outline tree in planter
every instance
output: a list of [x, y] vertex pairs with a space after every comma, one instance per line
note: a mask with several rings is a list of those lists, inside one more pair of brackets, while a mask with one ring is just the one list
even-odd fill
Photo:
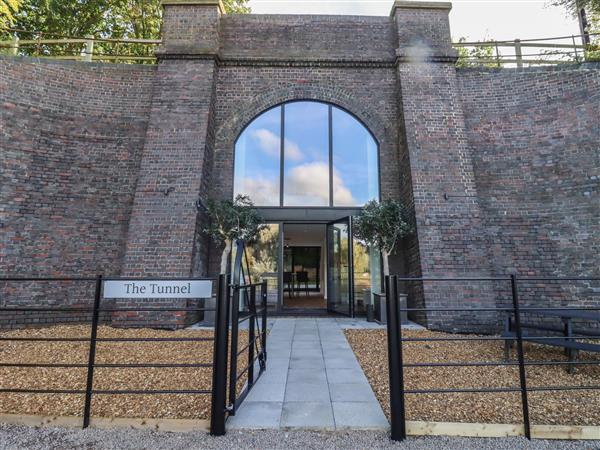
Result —
[[394, 250], [399, 240], [411, 234], [414, 229], [412, 225], [412, 216], [404, 205], [397, 201], [389, 199], [380, 203], [375, 200], [368, 202], [353, 222], [353, 232], [356, 237], [364, 242], [370, 247], [378, 248], [382, 253], [384, 276], [389, 275], [389, 256]]
[[219, 245], [224, 245], [221, 259], [220, 274], [226, 274], [228, 259], [231, 252], [233, 243], [238, 240], [249, 242], [253, 241], [266, 226], [262, 223], [263, 219], [256, 210], [252, 202], [248, 196], [241, 195], [237, 195], [234, 200], [211, 200], [207, 201], [206, 210], [210, 221], [208, 226], [204, 231]]

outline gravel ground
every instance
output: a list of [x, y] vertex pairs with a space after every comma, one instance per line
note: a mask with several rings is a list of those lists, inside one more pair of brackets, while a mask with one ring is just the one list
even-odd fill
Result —
[[92, 429], [84, 430], [60, 428], [33, 428], [0, 424], [0, 450], [26, 449], [30, 450], [41, 449], [115, 449], [122, 450], [145, 449], [273, 449], [382, 449], [386, 448], [436, 450], [440, 449], [485, 450], [549, 449], [564, 450], [578, 449], [595, 450], [600, 449], [600, 444], [594, 442], [568, 441], [549, 441], [535, 440], [530, 442], [522, 438], [485, 439], [433, 437], [421, 438], [410, 438], [403, 443], [392, 443], [386, 433], [363, 431], [342, 432], [278, 431], [231, 431], [225, 437], [213, 438], [204, 433], [169, 433], [139, 430], [100, 430]]
[[[101, 417], [205, 419], [210, 418], [210, 395], [194, 395], [172, 394], [168, 395], [94, 395], [92, 403], [92, 416]], [[210, 389], [212, 384], [212, 368], [96, 368], [94, 378], [94, 389], [168, 389]], [[99, 342], [97, 346], [96, 363], [212, 363], [213, 341], [194, 342]], [[0, 361], [7, 363], [87, 363], [89, 342], [40, 342], [2, 341], [0, 345]], [[11, 368], [1, 367], [0, 372], [0, 386], [7, 388], [85, 389], [86, 368]], [[83, 413], [83, 395], [0, 393], [0, 413], [43, 415], [78, 416]], [[208, 330], [182, 330], [176, 331], [145, 329], [123, 329], [101, 326], [98, 330], [98, 337], [138, 338], [157, 337], [213, 337], [213, 332]], [[90, 328], [84, 325], [73, 325], [2, 332], [2, 336], [27, 337], [82, 337], [89, 338]], [[247, 344], [247, 332], [239, 331], [239, 349]], [[246, 364], [245, 353], [239, 358], [238, 374]], [[244, 382], [245, 376], [240, 379], [240, 388]]]
[[[522, 423], [520, 393], [458, 393], [454, 394], [414, 394], [406, 396], [407, 419], [425, 421], [499, 423]], [[519, 387], [518, 366], [461, 367], [406, 368], [404, 373], [406, 389]], [[569, 391], [529, 392], [530, 413], [533, 424], [566, 425], [600, 425], [600, 392], [592, 390]], [[408, 342], [403, 344], [404, 363], [431, 362], [446, 362], [503, 361], [503, 341], [436, 342]], [[387, 363], [387, 338], [385, 330], [346, 330], [345, 333], [385, 413], [389, 416], [389, 383]], [[527, 387], [543, 386], [600, 385], [600, 365], [578, 366], [576, 374], [569, 374], [564, 366], [527, 366]], [[533, 344], [525, 344], [525, 357], [527, 361], [562, 361], [567, 360], [561, 349]], [[406, 337], [447, 337], [451, 335], [424, 330], [407, 330], [402, 334]], [[580, 360], [600, 360], [600, 355], [582, 352]]]

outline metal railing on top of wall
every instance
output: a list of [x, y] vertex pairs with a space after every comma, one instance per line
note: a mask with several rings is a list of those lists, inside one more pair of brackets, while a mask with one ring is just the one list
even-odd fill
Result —
[[558, 65], [568, 63], [579, 63], [589, 61], [600, 61], [600, 32], [588, 36], [597, 37], [597, 42], [587, 45], [578, 42], [583, 36], [575, 35], [547, 38], [521, 40], [521, 39], [498, 41], [471, 42], [461, 41], [453, 43], [454, 47], [459, 50], [459, 57], [458, 66], [473, 66], [504, 67], [508, 65], [518, 67], [546, 65]]
[[[54, 59], [94, 62], [156, 63], [156, 58], [154, 54], [157, 47], [161, 43], [161, 39], [123, 39], [99, 38], [90, 35], [76, 38], [9, 28], [8, 31], [14, 33], [10, 40], [0, 40], [0, 50], [11, 56], [29, 56]], [[136, 53], [131, 52], [135, 49]]]
[[[161, 39], [114, 39], [89, 36], [75, 38], [16, 29], [8, 29], [13, 35], [11, 39], [0, 40], [0, 51], [13, 56], [20, 55], [67, 60], [138, 63], [156, 63], [156, 58], [154, 53]], [[597, 42], [587, 45], [579, 43], [582, 35], [575, 35], [537, 39], [472, 42], [460, 41], [452, 44], [459, 51], [458, 66], [485, 66], [490, 67], [555, 65], [567, 63], [579, 63], [587, 61], [600, 61], [600, 33], [590, 34]], [[132, 49], [136, 49], [136, 53], [132, 53]]]

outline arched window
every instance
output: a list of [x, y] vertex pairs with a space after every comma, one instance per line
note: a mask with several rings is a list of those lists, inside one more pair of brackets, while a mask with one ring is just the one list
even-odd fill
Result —
[[243, 194], [248, 195], [256, 206], [295, 206], [344, 207], [361, 206], [370, 200], [379, 198], [378, 146], [371, 134], [356, 118], [336, 106], [314, 101], [294, 101], [277, 106], [266, 111], [254, 119], [239, 136], [235, 145], [234, 184], [234, 195]]

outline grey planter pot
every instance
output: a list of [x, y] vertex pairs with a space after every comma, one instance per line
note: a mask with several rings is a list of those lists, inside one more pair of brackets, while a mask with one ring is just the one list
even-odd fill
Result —
[[204, 308], [213, 309], [212, 311], [204, 311], [204, 317], [202, 321], [204, 325], [214, 325], [215, 323], [216, 311], [213, 311], [216, 307], [216, 297], [211, 297], [213, 298], [208, 298], [204, 300]]
[[[373, 295], [374, 299], [375, 321], [381, 324], [387, 324], [387, 318], [386, 299], [384, 295]], [[407, 294], [398, 294], [399, 300], [398, 304], [399, 308], [406, 309], [407, 307]], [[406, 311], [400, 311], [400, 316], [401, 324], [408, 324], [408, 316]]]

